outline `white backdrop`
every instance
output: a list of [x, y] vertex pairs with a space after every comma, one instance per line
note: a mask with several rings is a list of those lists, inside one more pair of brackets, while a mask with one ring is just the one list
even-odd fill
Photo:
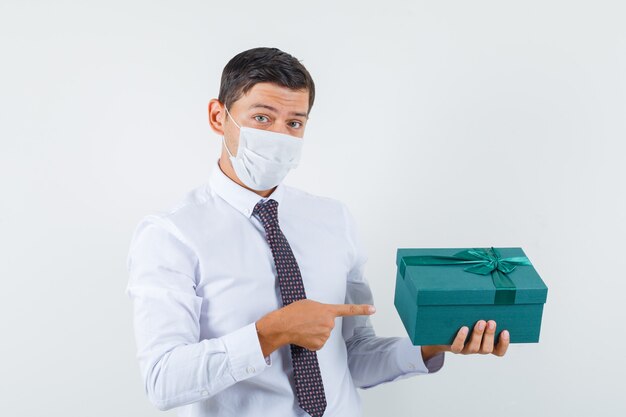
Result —
[[275, 46], [298, 57], [314, 76], [318, 94], [307, 129], [301, 165], [288, 176], [285, 183], [346, 202], [356, 217], [370, 256], [366, 269], [378, 309], [372, 320], [379, 336], [402, 336], [406, 334], [393, 305], [396, 247], [522, 246], [549, 287], [540, 343], [513, 345], [506, 357], [449, 355], [441, 372], [362, 390], [366, 417], [431, 415], [546, 416], [626, 415], [625, 384], [626, 163], [626, 7], [622, 1], [516, 1], [254, 2], [78, 1], [30, 2], [1, 0], [0, 5], [0, 276], [0, 416], [175, 416], [175, 411], [159, 412], [145, 398], [136, 361], [130, 302], [123, 293], [128, 279], [125, 262], [131, 233], [138, 220], [150, 210], [166, 209], [194, 187], [206, 181], [219, 151], [220, 139], [209, 130], [206, 115], [207, 100], [217, 96], [222, 68], [234, 54], [256, 46]]

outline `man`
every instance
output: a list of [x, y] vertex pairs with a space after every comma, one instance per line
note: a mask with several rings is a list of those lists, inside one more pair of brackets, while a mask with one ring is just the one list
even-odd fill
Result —
[[209, 125], [222, 138], [222, 151], [207, 182], [188, 193], [183, 200], [168, 211], [145, 216], [134, 231], [128, 258], [129, 280], [127, 291], [134, 303], [134, 322], [140, 368], [149, 400], [161, 410], [180, 407], [180, 416], [361, 416], [361, 401], [357, 390], [416, 375], [437, 372], [443, 365], [445, 351], [504, 355], [508, 346], [508, 333], [503, 330], [501, 340], [494, 346], [495, 322], [479, 321], [468, 338], [468, 327], [461, 328], [452, 346], [413, 346], [408, 337], [376, 337], [368, 315], [374, 312], [372, 295], [363, 271], [367, 256], [347, 206], [335, 199], [317, 196], [284, 184], [282, 180], [298, 163], [308, 116], [314, 101], [315, 89], [311, 76], [296, 58], [275, 48], [254, 48], [238, 54], [224, 67], [218, 99], [212, 99], [208, 106]]

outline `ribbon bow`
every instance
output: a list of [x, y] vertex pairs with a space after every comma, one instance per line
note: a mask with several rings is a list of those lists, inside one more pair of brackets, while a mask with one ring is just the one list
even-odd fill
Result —
[[427, 265], [454, 265], [471, 264], [463, 270], [475, 274], [484, 275], [491, 274], [496, 291], [494, 304], [514, 304], [515, 301], [516, 289], [515, 285], [507, 274], [511, 273], [518, 265], [523, 265], [530, 266], [531, 264], [526, 256], [502, 258], [500, 254], [494, 247], [490, 248], [477, 248], [460, 251], [451, 256], [430, 255], [420, 256], [405, 256], [401, 258], [400, 273], [404, 277], [406, 266]]

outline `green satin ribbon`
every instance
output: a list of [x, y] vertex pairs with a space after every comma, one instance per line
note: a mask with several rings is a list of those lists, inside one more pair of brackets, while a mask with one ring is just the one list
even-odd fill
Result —
[[500, 254], [494, 247], [490, 248], [475, 248], [458, 252], [451, 256], [428, 255], [422, 256], [405, 256], [401, 258], [400, 269], [400, 274], [404, 278], [405, 271], [407, 266], [430, 265], [452, 265], [471, 264], [471, 266], [463, 269], [468, 272], [483, 275], [491, 274], [492, 280], [496, 289], [494, 304], [515, 304], [516, 289], [515, 285], [508, 275], [511, 272], [519, 265], [523, 265], [530, 266], [531, 264], [526, 256], [502, 258]]

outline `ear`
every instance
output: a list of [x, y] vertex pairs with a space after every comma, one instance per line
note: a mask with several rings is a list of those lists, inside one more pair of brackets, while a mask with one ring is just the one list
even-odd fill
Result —
[[224, 107], [219, 101], [219, 100], [214, 98], [209, 101], [208, 106], [208, 121], [211, 128], [214, 132], [220, 136], [224, 136], [224, 128], [225, 114]]

